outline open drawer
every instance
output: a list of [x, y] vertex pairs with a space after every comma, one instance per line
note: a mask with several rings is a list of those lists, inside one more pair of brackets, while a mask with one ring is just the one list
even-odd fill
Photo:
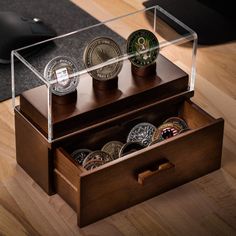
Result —
[[[223, 127], [224, 123], [223, 119], [215, 119], [209, 115], [188, 99], [177, 97], [162, 102], [158, 102], [142, 108], [112, 120], [99, 124], [92, 128], [84, 131], [63, 143], [54, 153], [54, 182], [56, 192], [77, 211], [78, 217], [78, 226], [84, 226], [105, 217], [143, 201], [156, 195], [192, 180], [219, 168], [221, 163], [222, 142], [223, 136]], [[138, 151], [117, 159], [104, 165], [88, 171], [74, 161], [70, 155], [72, 151], [78, 148], [88, 148], [92, 150], [99, 150], [107, 142], [113, 140], [125, 142], [129, 130], [136, 124], [143, 121], [149, 122], [158, 126], [167, 118], [172, 116], [178, 116], [184, 119], [188, 124], [191, 130], [150, 146]], [[161, 164], [162, 168], [156, 169]]]

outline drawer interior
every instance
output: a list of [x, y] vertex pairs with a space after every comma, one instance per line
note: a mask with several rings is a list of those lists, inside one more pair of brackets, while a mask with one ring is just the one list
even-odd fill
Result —
[[[153, 124], [157, 127], [163, 123], [163, 121], [170, 117], [177, 116], [184, 119], [188, 125], [191, 130], [198, 129], [211, 123], [216, 120], [209, 115], [196, 105], [189, 100], [183, 100], [167, 103], [154, 105], [142, 110], [138, 110], [138, 111], [132, 114], [125, 117], [118, 118], [117, 120], [108, 122], [107, 123], [93, 129], [84, 132], [74, 137], [61, 145], [60, 150], [67, 159], [74, 165], [79, 168], [79, 172], [88, 172], [83, 167], [79, 165], [74, 161], [70, 155], [74, 150], [79, 149], [84, 149], [84, 148], [92, 150], [92, 151], [99, 150], [108, 142], [114, 140], [126, 143], [126, 139], [128, 134], [132, 127], [141, 122], [149, 122]], [[122, 157], [118, 159], [122, 162]]]
[[[79, 225], [83, 226], [140, 202], [212, 171], [220, 167], [220, 162], [223, 131], [223, 119], [216, 120], [184, 96], [176, 99], [154, 104], [132, 112], [92, 127], [63, 141], [55, 151], [54, 166], [54, 176], [55, 190], [73, 209], [77, 211]], [[92, 170], [86, 170], [71, 157], [71, 153], [75, 150], [85, 148], [93, 151], [99, 150], [108, 142], [114, 140], [125, 143], [128, 134], [132, 127], [141, 122], [149, 122], [157, 127], [167, 119], [174, 116], [177, 116], [184, 119], [189, 126], [190, 130], [164, 141], [145, 148], [141, 150], [117, 159]], [[205, 140], [203, 145], [198, 146], [200, 141]], [[165, 167], [163, 171], [159, 171], [160, 166]], [[114, 196], [111, 201], [110, 196]]]

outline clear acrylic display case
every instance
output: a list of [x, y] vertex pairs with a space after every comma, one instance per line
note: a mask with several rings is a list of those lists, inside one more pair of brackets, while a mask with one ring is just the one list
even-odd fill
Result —
[[[124, 80], [126, 76], [125, 71], [130, 71], [130, 59], [137, 54], [126, 54], [126, 47], [127, 38], [134, 30], [143, 29], [149, 30], [155, 34], [159, 42], [159, 55], [156, 63], [160, 65], [160, 60], [164, 58], [164, 63], [170, 63], [179, 68], [188, 75], [188, 91], [194, 90], [195, 76], [195, 61], [197, 46], [197, 36], [195, 32], [174, 17], [158, 6], [155, 6], [150, 8], [138, 11], [87, 27], [41, 42], [19, 49], [12, 51], [11, 59], [12, 67], [12, 90], [13, 106], [21, 112], [50, 143], [63, 138], [77, 131], [78, 123], [73, 123], [74, 116], [86, 114], [92, 110], [95, 111], [92, 115], [96, 121], [100, 117], [96, 117], [96, 110], [97, 108], [104, 107], [115, 100], [127, 99], [127, 96], [135, 95], [135, 93], [130, 95], [130, 91], [136, 91], [134, 86], [141, 86], [127, 81], [126, 88], [120, 86], [120, 80]], [[77, 89], [77, 100], [73, 109], [68, 104], [60, 105], [61, 108], [54, 109], [54, 102], [51, 88], [58, 80], [48, 81], [43, 75], [46, 64], [57, 56], [66, 56], [71, 58], [78, 64], [79, 70], [70, 77], [79, 76], [79, 83]], [[111, 96], [110, 99], [104, 99], [102, 103], [94, 102], [96, 95], [93, 90], [92, 79], [89, 72], [103, 67], [119, 61], [123, 61], [123, 66], [122, 70], [118, 76], [118, 86], [119, 96]], [[102, 37], [107, 36], [113, 39], [120, 46], [122, 53], [121, 57], [114, 58], [89, 68], [86, 68], [83, 61], [83, 53], [85, 48], [89, 41], [96, 37]], [[75, 128], [62, 131], [57, 129], [57, 124], [67, 119], [71, 119], [71, 125]], [[161, 64], [157, 69], [157, 73], [162, 73], [164, 66]], [[77, 122], [86, 123], [86, 116]], [[166, 83], [165, 78], [160, 78], [160, 84]], [[32, 113], [28, 114], [24, 110], [26, 106]], [[35, 122], [36, 115], [42, 123]], [[158, 48], [151, 48], [148, 50], [154, 50]], [[86, 127], [81, 124], [81, 129]], [[16, 97], [20, 94], [20, 98]]]

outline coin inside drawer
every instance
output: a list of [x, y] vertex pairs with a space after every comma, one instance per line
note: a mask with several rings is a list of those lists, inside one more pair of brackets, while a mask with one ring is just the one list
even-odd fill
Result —
[[[155, 103], [132, 112], [96, 125], [74, 136], [65, 142], [58, 148], [54, 152], [55, 157], [54, 182], [56, 191], [78, 213], [78, 225], [83, 226], [122, 210], [170, 189], [199, 177], [220, 167], [222, 146], [223, 126], [223, 120], [213, 118], [189, 100], [176, 99], [160, 103]], [[91, 170], [86, 170], [72, 158], [71, 153], [78, 148], [85, 148], [93, 150], [100, 150], [103, 145], [109, 141], [116, 140], [125, 143], [128, 133], [133, 126], [141, 122], [149, 122], [158, 127], [166, 118], [177, 116], [183, 118], [187, 123], [190, 130], [132, 153], [124, 156]]]

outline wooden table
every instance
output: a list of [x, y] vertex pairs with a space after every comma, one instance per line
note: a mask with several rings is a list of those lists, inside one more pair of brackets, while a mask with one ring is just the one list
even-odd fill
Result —
[[[200, 47], [198, 51], [197, 68], [198, 73], [194, 101], [215, 117], [222, 117], [226, 120], [225, 129], [222, 168], [215, 172], [145, 202], [81, 229], [77, 228], [75, 212], [57, 195], [49, 197], [43, 191], [16, 163], [15, 159], [14, 126], [13, 113], [10, 100], [0, 103], [0, 225], [0, 234], [13, 235], [221, 235], [236, 235], [236, 131], [236, 82], [236, 43], [232, 42], [223, 45], [204, 47]], [[89, 0], [74, 0], [75, 3], [101, 21], [143, 8], [141, 0]], [[128, 28], [133, 28], [131, 23]]]

